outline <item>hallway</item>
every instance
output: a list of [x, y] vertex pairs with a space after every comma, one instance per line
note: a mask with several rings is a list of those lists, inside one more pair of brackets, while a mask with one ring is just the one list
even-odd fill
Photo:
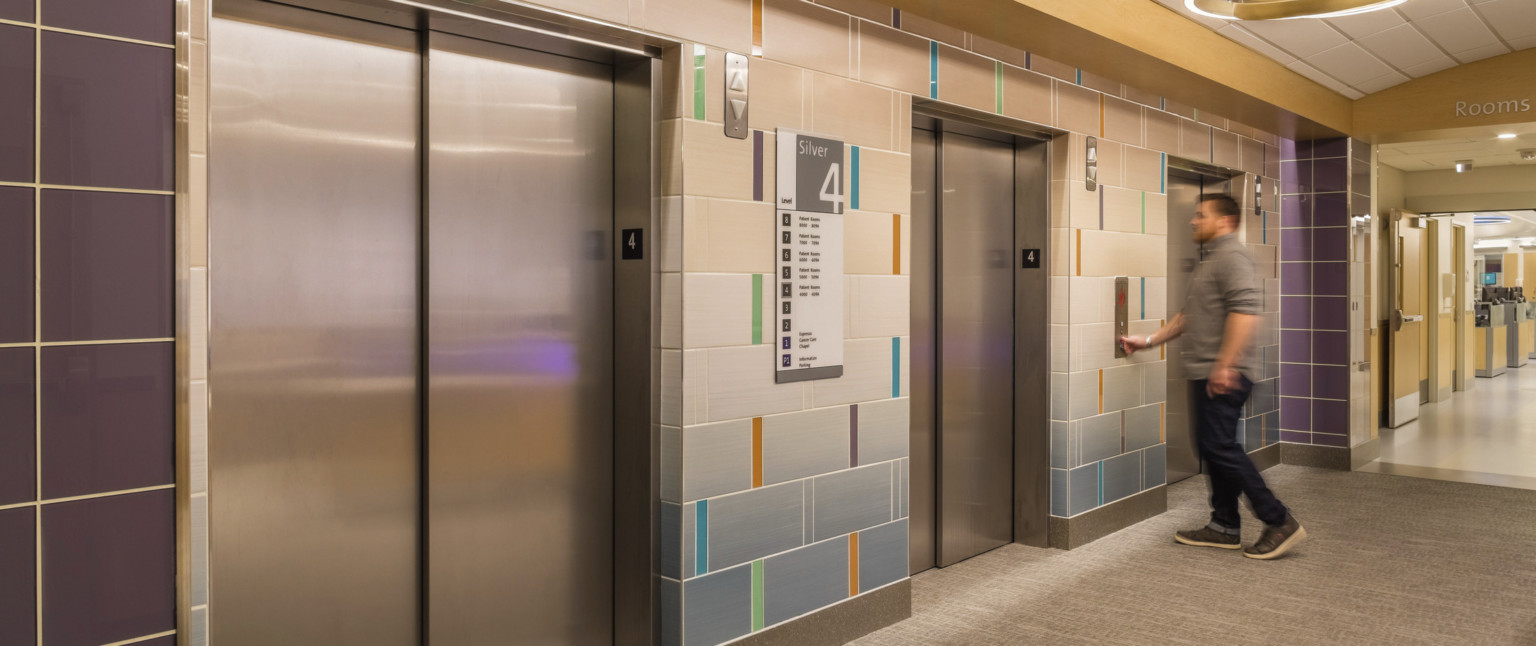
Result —
[[1536, 364], [1520, 369], [1509, 369], [1501, 376], [1489, 379], [1477, 379], [1469, 391], [1455, 393], [1449, 400], [1420, 406], [1420, 418], [1397, 429], [1381, 429], [1382, 452], [1379, 459], [1362, 467], [1362, 471], [1536, 490], [1536, 395]]
[[[1308, 528], [1311, 538], [1291, 555], [1274, 562], [1254, 561], [1230, 551], [1183, 547], [1172, 542], [1172, 531], [1205, 522], [1205, 484], [1192, 478], [1168, 488], [1170, 511], [1071, 552], [1010, 545], [946, 569], [930, 571], [913, 578], [913, 617], [853, 643], [862, 645], [951, 644], [1182, 644], [1233, 643], [1340, 644], [1536, 644], [1536, 608], [1527, 596], [1536, 584], [1536, 555], [1527, 548], [1536, 526], [1536, 492], [1357, 472], [1337, 472], [1282, 465], [1265, 472], [1271, 484]], [[1249, 517], [1243, 542], [1256, 540], [1260, 527]]]

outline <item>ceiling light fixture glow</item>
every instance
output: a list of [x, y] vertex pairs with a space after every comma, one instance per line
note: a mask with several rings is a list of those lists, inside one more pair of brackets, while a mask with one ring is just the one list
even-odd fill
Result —
[[1455, 162], [1455, 172], [1459, 173], [1463, 173], [1471, 169], [1473, 162], [1470, 160], [1459, 160]]
[[1518, 135], [1515, 133], [1501, 133], [1497, 135], [1498, 139], [1502, 140], [1515, 139]]
[[1401, 4], [1407, 0], [1250, 0], [1246, 1], [1228, 0], [1185, 0], [1186, 7], [1197, 14], [1222, 20], [1274, 20], [1300, 18], [1326, 18], [1352, 15], [1385, 9]]

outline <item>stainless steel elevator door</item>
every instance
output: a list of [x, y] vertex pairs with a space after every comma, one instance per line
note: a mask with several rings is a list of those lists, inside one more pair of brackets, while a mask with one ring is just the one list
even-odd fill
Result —
[[1014, 222], [1014, 147], [1010, 144], [948, 132], [941, 137], [938, 255], [938, 464], [938, 564], [943, 567], [1012, 541], [1012, 507], [1014, 312], [1013, 258]]
[[612, 642], [612, 559], [613, 263], [610, 255], [613, 215], [613, 85], [611, 68], [588, 62], [433, 33], [429, 59], [428, 507], [429, 633], [432, 644], [597, 644]]
[[418, 445], [417, 347], [419, 61], [413, 33], [294, 10], [305, 31], [222, 19], [212, 20], [210, 180], [211, 292], [209, 463], [210, 485], [212, 641], [223, 645], [320, 644], [408, 645], [418, 643]]
[[912, 162], [912, 215], [910, 250], [910, 425], [909, 542], [910, 572], [916, 573], [936, 566], [935, 486], [936, 482], [935, 444], [936, 352], [936, 257], [937, 165], [936, 134], [930, 130], [913, 129]]

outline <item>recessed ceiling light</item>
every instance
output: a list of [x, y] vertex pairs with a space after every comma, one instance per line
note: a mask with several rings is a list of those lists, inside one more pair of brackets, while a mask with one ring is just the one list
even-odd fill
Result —
[[1515, 133], [1501, 133], [1497, 135], [1497, 138], [1502, 140], [1513, 139], [1519, 136]]
[[1401, 4], [1407, 0], [1185, 0], [1185, 6], [1195, 13], [1214, 18], [1230, 20], [1271, 20], [1297, 18], [1326, 18], [1350, 15], [1384, 9]]
[[1471, 168], [1473, 163], [1472, 160], [1459, 160], [1455, 162], [1455, 172], [1460, 173], [1465, 172]]

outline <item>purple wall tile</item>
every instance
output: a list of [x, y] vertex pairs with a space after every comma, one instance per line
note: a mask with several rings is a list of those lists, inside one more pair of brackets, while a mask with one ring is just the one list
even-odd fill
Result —
[[1281, 328], [1298, 329], [1312, 329], [1312, 299], [1307, 296], [1281, 296]]
[[1331, 297], [1319, 297], [1313, 298], [1314, 328], [1322, 330], [1347, 330], [1348, 310], [1348, 298], [1343, 296]]
[[[1345, 366], [1315, 365], [1312, 367], [1313, 389], [1312, 396], [1321, 398], [1338, 399], [1349, 399], [1349, 369]], [[1316, 420], [1314, 420], [1314, 430], [1322, 430], [1317, 427]]]
[[43, 628], [49, 644], [104, 644], [174, 629], [175, 524], [173, 491], [164, 490], [53, 504], [43, 506]]
[[1349, 176], [1349, 160], [1345, 158], [1335, 158], [1333, 159], [1320, 159], [1313, 161], [1313, 172], [1312, 179], [1314, 192], [1322, 193], [1347, 191]]
[[1312, 433], [1312, 443], [1316, 445], [1339, 447], [1344, 448], [1348, 448], [1348, 435], [1317, 433]]
[[1281, 229], [1280, 252], [1282, 261], [1309, 261], [1313, 259], [1313, 229]]
[[173, 483], [174, 390], [172, 386], [174, 347], [172, 342], [43, 348], [42, 359], [42, 485], [44, 499], [66, 497]]
[[1317, 433], [1347, 434], [1349, 421], [1349, 403], [1344, 401], [1312, 400], [1312, 425], [1311, 430]]
[[107, 3], [96, 0], [46, 0], [42, 7], [42, 21], [44, 25], [92, 33], [97, 33], [167, 44], [174, 44], [174, 2], [170, 0], [113, 0]]
[[33, 190], [29, 188], [11, 187], [0, 187], [0, 343], [30, 342], [34, 340], [34, 297], [35, 285], [33, 248], [34, 226]]
[[1288, 364], [1281, 364], [1280, 389], [1280, 396], [1285, 397], [1309, 397], [1311, 393], [1311, 375], [1310, 366], [1306, 364]]
[[36, 614], [35, 596], [36, 586], [36, 564], [34, 507], [27, 507], [0, 511], [0, 644], [32, 644], [36, 642], [35, 632]]
[[168, 190], [173, 189], [172, 152], [174, 101], [173, 89], [174, 53], [171, 49], [61, 33], [43, 32], [42, 76], [41, 166], [43, 183], [81, 186]]
[[1349, 228], [1336, 227], [1334, 228], [1319, 228], [1313, 229], [1312, 247], [1313, 259], [1319, 261], [1348, 261]]
[[[1338, 138], [1324, 139], [1313, 140], [1309, 142], [1312, 147], [1312, 157], [1318, 159], [1340, 157], [1344, 157], [1348, 155], [1348, 139], [1343, 137]], [[48, 0], [51, 2], [57, 0]]]
[[1318, 363], [1343, 365], [1348, 363], [1348, 332], [1312, 332], [1313, 358]]
[[1282, 228], [1312, 227], [1312, 209], [1313, 199], [1311, 195], [1301, 194], [1281, 196]]
[[35, 11], [33, 0], [0, 0], [0, 19], [12, 20], [20, 22], [33, 22], [35, 18]]
[[[35, 500], [35, 461], [34, 446], [36, 434], [34, 373], [34, 349], [29, 347], [17, 348], [0, 348], [0, 505], [10, 504]], [[6, 549], [0, 541], [0, 550]]]
[[1314, 200], [1313, 221], [1313, 226], [1322, 227], [1346, 227], [1349, 223], [1349, 214], [1348, 195], [1343, 193], [1331, 193], [1312, 196]]
[[1312, 143], [1310, 140], [1302, 141], [1297, 141], [1281, 138], [1280, 154], [1282, 160], [1310, 159], [1312, 154]]
[[1311, 431], [1311, 400], [1296, 398], [1282, 397], [1280, 404], [1280, 422], [1282, 428], [1288, 430]]
[[1282, 263], [1281, 267], [1282, 295], [1308, 295], [1312, 293], [1312, 263]]
[[1312, 434], [1308, 432], [1301, 432], [1286, 430], [1280, 431], [1280, 441], [1285, 442], [1307, 444], [1311, 443]]
[[41, 279], [42, 336], [45, 341], [105, 340], [172, 337], [173, 333], [173, 198], [169, 196], [52, 190], [42, 192]]
[[34, 158], [34, 118], [35, 88], [34, 74], [35, 30], [11, 25], [0, 25], [0, 181], [33, 182]]
[[1312, 169], [1312, 161], [1288, 161], [1282, 162], [1281, 175], [1281, 194], [1311, 193], [1313, 184]]
[[1348, 280], [1348, 262], [1317, 262], [1312, 264], [1314, 294], [1320, 296], [1347, 296]]
[[1282, 362], [1291, 363], [1310, 363], [1312, 354], [1311, 341], [1311, 332], [1304, 330], [1283, 330], [1281, 332], [1280, 356]]
[[175, 636], [173, 635], [135, 643], [134, 646], [175, 646]]

